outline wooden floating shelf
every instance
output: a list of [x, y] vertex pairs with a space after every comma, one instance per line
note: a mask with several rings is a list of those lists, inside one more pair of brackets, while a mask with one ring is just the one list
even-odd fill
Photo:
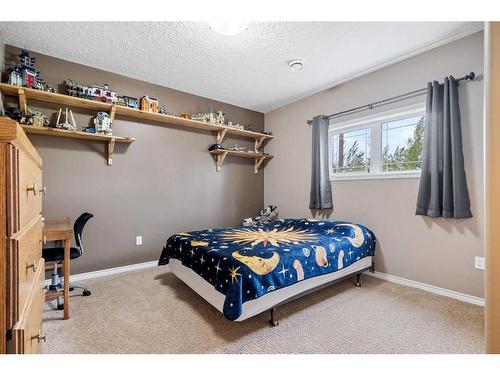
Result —
[[[141, 119], [181, 126], [206, 130], [214, 132], [220, 132], [225, 131], [226, 133], [239, 135], [245, 137], [265, 140], [274, 138], [273, 136], [256, 132], [234, 128], [226, 126], [210, 124], [199, 121], [170, 115], [166, 115], [144, 111], [138, 109], [110, 104], [71, 96], [62, 94], [54, 93], [6, 84], [0, 82], [0, 90], [8, 95], [23, 96], [27, 99], [29, 98], [41, 101], [54, 103], [59, 105], [76, 107], [100, 111], [106, 111], [110, 112], [114, 109], [116, 115]], [[20, 102], [22, 111], [23, 105]]]
[[226, 156], [232, 156], [237, 157], [250, 158], [255, 159], [254, 172], [256, 175], [260, 167], [264, 160], [269, 159], [273, 157], [272, 155], [254, 152], [242, 151], [236, 151], [220, 149], [219, 150], [215, 150], [208, 152], [215, 157], [216, 161], [216, 170], [220, 171], [223, 162]]
[[20, 125], [26, 133], [60, 137], [71, 138], [86, 140], [103, 142], [107, 144], [107, 161], [108, 165], [112, 165], [112, 156], [114, 149], [114, 143], [122, 143], [129, 144], [135, 141], [135, 138], [117, 136], [100, 134], [82, 132], [80, 131], [72, 131], [54, 128], [38, 127], [30, 125]]
[[[149, 112], [133, 108], [121, 106], [60, 94], [0, 83], [0, 91], [7, 95], [18, 96], [20, 109], [25, 115], [27, 111], [27, 99], [31, 99], [56, 104], [62, 106], [74, 107], [98, 111], [107, 111], [114, 122], [115, 116], [129, 117], [188, 128], [192, 128], [210, 131], [215, 134], [217, 143], [221, 143], [227, 133], [254, 139], [254, 152], [219, 150], [210, 153], [217, 159], [217, 171], [220, 171], [223, 160], [228, 155], [255, 159], [255, 174], [265, 159], [269, 159], [273, 156], [257, 152], [265, 141], [273, 139], [272, 135], [220, 125], [211, 124], [195, 120]], [[74, 131], [68, 131], [50, 128], [38, 128], [30, 126], [23, 126], [26, 132], [30, 133], [107, 142], [108, 146], [108, 166], [112, 163], [112, 155], [115, 142], [122, 143], [132, 143], [136, 138], [117, 137]]]

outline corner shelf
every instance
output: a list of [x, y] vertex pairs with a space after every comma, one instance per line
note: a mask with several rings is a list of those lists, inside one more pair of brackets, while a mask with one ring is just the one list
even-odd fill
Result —
[[250, 158], [255, 159], [254, 169], [254, 173], [257, 174], [260, 167], [264, 160], [270, 159], [274, 156], [262, 153], [245, 151], [237, 151], [225, 150], [221, 149], [219, 150], [215, 150], [208, 152], [215, 157], [216, 163], [216, 170], [219, 172], [221, 169], [222, 164], [226, 156], [232, 156], [237, 157]]
[[41, 135], [71, 138], [86, 140], [103, 142], [107, 144], [107, 164], [112, 166], [112, 156], [115, 143], [122, 143], [129, 144], [135, 141], [135, 138], [115, 136], [109, 135], [88, 133], [79, 131], [73, 131], [53, 128], [39, 127], [28, 125], [20, 125], [26, 133], [36, 134]]
[[[90, 100], [57, 93], [46, 92], [30, 88], [16, 86], [4, 83], [0, 83], [0, 91], [7, 95], [13, 96], [17, 96], [19, 100], [19, 106], [22, 112], [26, 114], [27, 106], [27, 98], [44, 102], [54, 103], [63, 106], [82, 108], [98, 111], [104, 111], [108, 112], [112, 121], [117, 116], [129, 117], [161, 123], [168, 125], [174, 125], [183, 128], [192, 128], [210, 131], [215, 135], [217, 143], [221, 143], [227, 134], [232, 134], [248, 138], [254, 139], [254, 152], [243, 152], [229, 151], [223, 155], [212, 154], [221, 161], [217, 170], [220, 171], [220, 166], [226, 155], [234, 156], [247, 157], [256, 159], [255, 166], [255, 173], [257, 173], [260, 166], [264, 160], [272, 158], [271, 155], [259, 153], [259, 149], [265, 142], [274, 138], [272, 135], [246, 130], [239, 129], [223, 125], [217, 125], [180, 117], [144, 111], [138, 109]], [[36, 134], [64, 136], [74, 138], [88, 139], [100, 141], [105, 141], [102, 135], [91, 135], [95, 138], [90, 138], [88, 133], [80, 132], [68, 132], [73, 134], [72, 136], [66, 135], [61, 135], [53, 129], [49, 129], [49, 132], [40, 132]], [[134, 138], [113, 137], [113, 142], [109, 139], [108, 148], [112, 150], [107, 154], [112, 154], [114, 143], [121, 139], [134, 140]], [[34, 133], [39, 130], [29, 132]], [[67, 131], [60, 130], [62, 133]], [[107, 165], [111, 165], [110, 161]]]

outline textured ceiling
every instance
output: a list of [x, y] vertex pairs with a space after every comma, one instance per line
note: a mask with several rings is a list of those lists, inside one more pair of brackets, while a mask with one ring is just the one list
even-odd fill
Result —
[[[344, 81], [358, 75], [481, 30], [484, 25], [479, 22], [303, 22], [251, 23], [243, 33], [230, 37], [217, 34], [202, 22], [107, 22], [103, 23], [81, 22], [0, 22], [0, 31], [5, 43], [90, 66], [255, 110], [265, 112]], [[304, 59], [304, 70], [292, 73], [287, 66], [289, 59]]]

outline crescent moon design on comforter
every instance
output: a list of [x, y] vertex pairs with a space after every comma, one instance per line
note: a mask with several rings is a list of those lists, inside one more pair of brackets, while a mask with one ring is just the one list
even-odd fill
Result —
[[235, 320], [242, 314], [242, 307], [245, 302], [256, 299], [268, 293], [289, 286], [306, 279], [334, 272], [348, 266], [365, 257], [374, 255], [376, 243], [374, 233], [362, 225], [339, 221], [325, 221], [301, 219], [281, 219], [267, 224], [248, 227], [218, 228], [189, 232], [180, 232], [169, 237], [160, 256], [159, 265], [165, 265], [173, 258], [181, 261], [183, 265], [191, 269], [213, 286], [218, 291], [226, 296], [223, 311], [226, 319]]

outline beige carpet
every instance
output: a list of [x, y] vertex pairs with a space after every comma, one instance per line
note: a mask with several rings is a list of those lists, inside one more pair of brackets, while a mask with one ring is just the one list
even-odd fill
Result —
[[92, 297], [75, 296], [71, 298], [71, 320], [61, 321], [62, 312], [53, 310], [47, 305], [44, 314], [44, 329], [47, 333], [47, 341], [43, 346], [44, 353], [483, 353], [483, 308], [366, 276], [362, 278], [363, 288], [356, 288], [351, 281], [346, 281], [279, 307], [280, 326], [274, 328], [269, 326], [267, 312], [243, 322], [229, 322], [221, 314], [163, 267], [130, 272], [92, 280], [82, 283], [92, 289]]

